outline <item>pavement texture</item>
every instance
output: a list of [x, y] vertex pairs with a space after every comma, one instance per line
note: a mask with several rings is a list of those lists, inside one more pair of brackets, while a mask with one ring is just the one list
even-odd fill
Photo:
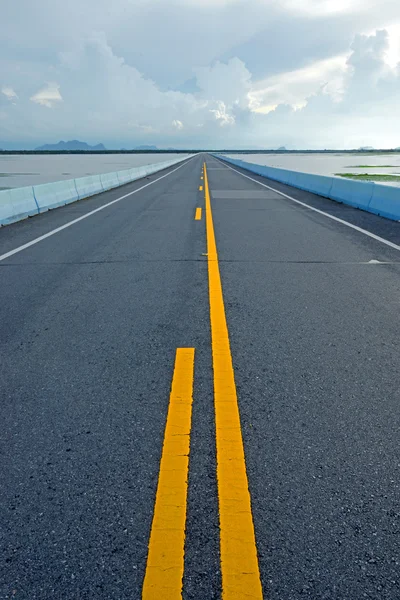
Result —
[[233, 358], [262, 584], [266, 600], [323, 600], [400, 599], [400, 451], [399, 322], [400, 252], [258, 185], [257, 180], [400, 245], [400, 225], [251, 174], [253, 182], [212, 157], [201, 154], [183, 164], [143, 180], [0, 230], [0, 255], [132, 191], [140, 191], [0, 262], [1, 512], [0, 599], [135, 599], [141, 596], [176, 347], [196, 347], [183, 598], [205, 600], [221, 598], [214, 419], [205, 224], [194, 220], [196, 206], [204, 207], [204, 192], [199, 192], [201, 165], [206, 159], [225, 304]]

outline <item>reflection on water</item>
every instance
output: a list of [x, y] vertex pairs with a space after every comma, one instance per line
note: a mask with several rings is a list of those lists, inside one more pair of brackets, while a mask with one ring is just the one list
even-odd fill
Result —
[[34, 185], [56, 181], [70, 179], [142, 166], [148, 164], [161, 162], [184, 156], [183, 154], [112, 154], [102, 155], [87, 154], [83, 155], [0, 155], [0, 190], [10, 188]]

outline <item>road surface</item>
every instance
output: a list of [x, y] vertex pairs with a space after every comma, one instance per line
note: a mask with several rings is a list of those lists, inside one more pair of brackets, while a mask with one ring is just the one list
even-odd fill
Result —
[[179, 598], [182, 575], [184, 599], [243, 598], [340, 600], [400, 598], [400, 414], [399, 359], [400, 225], [229, 167], [209, 155], [198, 155], [181, 166], [0, 230], [1, 348], [1, 598], [17, 600]]

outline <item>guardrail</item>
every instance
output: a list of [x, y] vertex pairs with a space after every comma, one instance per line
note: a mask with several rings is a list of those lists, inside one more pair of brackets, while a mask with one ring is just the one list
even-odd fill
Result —
[[396, 221], [400, 221], [400, 188], [382, 185], [371, 182], [361, 182], [333, 176], [324, 176], [282, 169], [274, 167], [264, 166], [216, 154], [212, 154], [221, 160], [237, 166], [267, 178], [343, 203]]
[[41, 213], [51, 209], [77, 201], [140, 179], [186, 160], [188, 156], [143, 166], [126, 170], [55, 182], [19, 188], [13, 188], [0, 191], [0, 225], [6, 225]]

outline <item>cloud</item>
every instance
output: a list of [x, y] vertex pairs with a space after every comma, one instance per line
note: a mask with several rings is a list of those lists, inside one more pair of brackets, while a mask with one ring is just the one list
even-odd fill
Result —
[[357, 35], [351, 46], [351, 52], [348, 57], [342, 73], [342, 82], [343, 88], [339, 97], [331, 93], [328, 86], [323, 86], [308, 98], [303, 107], [297, 111], [293, 106], [281, 104], [263, 117], [263, 127], [268, 128], [270, 139], [276, 141], [285, 138], [289, 144], [299, 147], [327, 147], [352, 148], [364, 145], [371, 145], [388, 148], [400, 146], [400, 122], [393, 118], [400, 99], [400, 67], [393, 68], [386, 62], [386, 51], [389, 46], [388, 33], [384, 30], [379, 30], [372, 35]]
[[175, 119], [172, 122], [172, 126], [178, 130], [182, 130], [184, 126], [183, 127], [183, 123], [179, 120]]
[[1, 90], [2, 94], [11, 101], [18, 99], [18, 96], [12, 87], [4, 86], [3, 86]]
[[236, 57], [224, 63], [218, 61], [212, 66], [204, 67], [200, 67], [195, 70], [196, 79], [198, 88], [202, 91], [202, 96], [209, 100], [218, 102], [222, 101], [228, 105], [248, 105], [247, 95], [251, 88], [251, 74], [243, 61]]
[[[225, 61], [232, 56], [238, 56], [246, 65], [255, 80], [306, 67], [316, 62], [347, 53], [352, 40], [357, 33], [369, 33], [378, 28], [383, 28], [400, 21], [400, 6], [396, 0], [369, 0], [365, 2], [358, 0], [287, 0], [280, 2], [264, 3], [264, 9], [255, 8], [251, 0], [246, 10], [262, 26], [248, 35], [245, 40], [239, 38], [222, 57]], [[263, 10], [268, 11], [266, 17]]]
[[57, 83], [48, 83], [46, 86], [32, 96], [31, 96], [30, 100], [33, 102], [51, 109], [56, 103], [64, 101], [59, 91], [60, 87]]
[[343, 87], [343, 78], [346, 65], [346, 55], [341, 55], [317, 62], [306, 67], [276, 75], [256, 83], [251, 90], [252, 106], [255, 112], [268, 113], [281, 103], [286, 103], [298, 108], [305, 105], [308, 97], [321, 87], [330, 92], [332, 96], [339, 96]]
[[[226, 62], [231, 58], [237, 57], [243, 61], [256, 79], [285, 71], [298, 69], [314, 62], [348, 51], [349, 44], [356, 33], [367, 33], [376, 28], [383, 28], [400, 20], [399, 0], [305, 0], [234, 0], [207, 2], [196, 0], [113, 0], [112, 4], [107, 0], [70, 0], [67, 4], [50, 0], [8, 2], [7, 10], [0, 22], [0, 57], [12, 57], [23, 69], [26, 62], [35, 71], [38, 65], [53, 65], [58, 54], [78, 45], [97, 31], [103, 32], [116, 55], [123, 57], [126, 63], [157, 83], [164, 90], [178, 87], [193, 76], [193, 68], [210, 66], [216, 61]], [[24, 72], [29, 78], [29, 68]], [[35, 28], [29, 26], [34, 21]]]
[[[341, 147], [400, 144], [397, 106], [399, 101], [400, 7], [398, 0], [371, 0], [367, 3], [356, 0], [283, 0], [276, 2], [261, 0], [138, 0], [134, 2], [97, 0], [71, 0], [68, 5], [47, 0], [36, 3], [21, 0], [11, 4], [0, 24], [0, 67], [2, 91], [0, 95], [0, 139], [34, 145], [41, 142], [80, 138], [116, 147], [153, 143], [162, 146], [252, 146]], [[34, 20], [37, 25], [34, 31], [28, 25]]]
[[304, 13], [314, 18], [318, 17], [321, 15], [344, 14], [353, 12], [361, 7], [363, 0], [285, 0], [285, 4], [288, 9], [302, 13]]
[[210, 109], [210, 113], [214, 115], [216, 120], [219, 121], [219, 126], [235, 125], [235, 120], [234, 116], [228, 113], [226, 105], [221, 101], [217, 101], [217, 109]]

